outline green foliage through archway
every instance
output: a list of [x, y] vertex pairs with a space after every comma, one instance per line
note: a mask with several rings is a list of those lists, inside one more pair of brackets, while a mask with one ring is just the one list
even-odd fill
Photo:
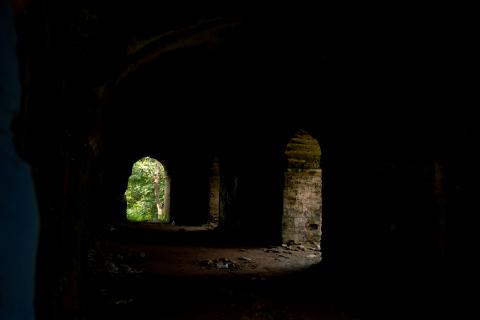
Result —
[[133, 166], [131, 175], [128, 182], [128, 186], [125, 195], [127, 203], [127, 219], [131, 221], [156, 221], [166, 223], [168, 222], [168, 213], [165, 209], [165, 199], [166, 177], [164, 168], [159, 161], [149, 157], [144, 157], [136, 162]]

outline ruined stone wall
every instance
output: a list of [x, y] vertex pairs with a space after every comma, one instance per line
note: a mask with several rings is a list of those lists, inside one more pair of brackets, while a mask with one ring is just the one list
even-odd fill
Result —
[[301, 171], [285, 173], [284, 207], [283, 230], [283, 236], [284, 242], [291, 240], [302, 243], [305, 242], [312, 242], [319, 243], [321, 235], [321, 224], [322, 220], [321, 213], [322, 206], [321, 201], [321, 170], [317, 169], [315, 170]]
[[320, 167], [320, 148], [318, 142], [305, 131], [299, 131], [291, 140], [287, 147], [286, 153], [288, 162], [287, 170], [285, 173], [284, 196], [284, 203], [282, 227], [282, 236], [283, 242], [293, 241], [302, 243], [307, 242], [320, 243], [321, 235], [322, 211], [322, 173]]
[[209, 208], [209, 222], [217, 224], [219, 222], [220, 200], [220, 186], [219, 165], [218, 160], [214, 160], [210, 169], [209, 186], [210, 184]]

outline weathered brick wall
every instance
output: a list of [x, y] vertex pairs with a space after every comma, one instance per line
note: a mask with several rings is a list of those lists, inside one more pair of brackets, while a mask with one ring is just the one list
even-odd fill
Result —
[[168, 217], [168, 221], [166, 222], [170, 223], [171, 222], [170, 211], [171, 195], [170, 197], [171, 191], [171, 179], [167, 171], [164, 172], [166, 173], [165, 180], [166, 178], [164, 197], [164, 214]]
[[286, 154], [288, 162], [287, 172], [285, 172], [284, 203], [282, 227], [282, 236], [283, 242], [293, 241], [303, 243], [307, 242], [320, 243], [321, 235], [322, 211], [322, 173], [320, 167], [320, 146], [316, 140], [304, 131], [299, 131], [291, 140], [287, 146]]
[[213, 160], [210, 170], [209, 185], [210, 185], [209, 206], [209, 222], [214, 223], [219, 223], [220, 201], [220, 184], [219, 165], [218, 160]]

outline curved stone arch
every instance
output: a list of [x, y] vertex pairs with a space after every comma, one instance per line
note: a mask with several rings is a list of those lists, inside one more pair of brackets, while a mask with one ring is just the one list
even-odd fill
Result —
[[[110, 109], [114, 108], [114, 98], [117, 94], [116, 91], [122, 83], [144, 68], [153, 63], [178, 50], [198, 47], [203, 45], [214, 46], [226, 37], [226, 33], [242, 26], [246, 22], [240, 19], [215, 18], [215, 19], [206, 20], [196, 25], [192, 25], [181, 29], [164, 33], [144, 40], [135, 45], [131, 46], [126, 56], [114, 73], [114, 75], [105, 80], [101, 85], [97, 86], [95, 91], [98, 99], [99, 110], [98, 121], [106, 117], [105, 115]], [[96, 137], [92, 137], [90, 143], [95, 150], [100, 148], [98, 138], [102, 134], [96, 131]]]
[[217, 19], [219, 18], [205, 21], [197, 25], [191, 26], [175, 31], [168, 32], [154, 37], [144, 41], [136, 46], [134, 46], [129, 50], [130, 54], [128, 55], [124, 65], [119, 71], [113, 82], [114, 87], [118, 86], [120, 82], [127, 78], [133, 73], [144, 66], [155, 61], [165, 55], [180, 49], [185, 49], [192, 48], [203, 45], [209, 45], [213, 46], [223, 38], [222, 34], [242, 24], [242, 20], [226, 19]]
[[[169, 57], [171, 54], [184, 49], [194, 49], [198, 47], [215, 47], [221, 41], [227, 37], [229, 33], [242, 27], [245, 22], [243, 19], [223, 18], [215, 18], [213, 19], [205, 20], [195, 25], [191, 25], [181, 29], [164, 33], [142, 41], [129, 49], [126, 56], [116, 69], [113, 76], [109, 77], [101, 86], [97, 87], [96, 92], [99, 104], [97, 122], [107, 121], [109, 112], [117, 112], [116, 107], [118, 101], [116, 99], [123, 94], [122, 85], [150, 66]], [[104, 133], [104, 129], [98, 129], [96, 136], [92, 138], [91, 145], [97, 149], [101, 149], [100, 143], [103, 143], [102, 136]], [[167, 172], [169, 171], [169, 164], [161, 162]], [[171, 176], [169, 173], [168, 178], [169, 186], [171, 186]], [[218, 220], [218, 216], [212, 219]], [[136, 161], [132, 161], [132, 166], [135, 162]]]
[[288, 143], [285, 150], [286, 164], [284, 184], [282, 228], [282, 242], [288, 242], [320, 244], [321, 237], [322, 215], [322, 171], [320, 166], [321, 150], [318, 140], [304, 130], [297, 130]]

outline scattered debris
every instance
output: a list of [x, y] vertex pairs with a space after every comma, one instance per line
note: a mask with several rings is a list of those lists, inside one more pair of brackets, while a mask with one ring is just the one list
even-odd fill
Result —
[[218, 223], [216, 222], [212, 222], [214, 221], [210, 222], [209, 222], [206, 227], [210, 230], [212, 230], [218, 227]]
[[229, 268], [229, 264], [224, 262], [218, 262], [216, 265], [217, 269], [227, 269]]
[[266, 249], [264, 249], [264, 252], [271, 253], [276, 253], [278, 254], [282, 252], [277, 248], [275, 247], [272, 248]]
[[209, 259], [205, 260], [201, 260], [199, 263], [201, 264], [199, 265], [206, 266], [210, 266], [214, 265], [214, 261]]
[[299, 245], [297, 248], [300, 250], [305, 251], [305, 246], [303, 245]]
[[127, 299], [121, 299], [123, 300], [119, 300], [114, 303], [117, 305], [128, 304], [133, 302], [135, 300], [131, 299], [125, 300]]
[[289, 257], [286, 256], [281, 254], [278, 254], [278, 257], [280, 257], [288, 259]]
[[108, 260], [106, 260], [104, 266], [105, 264], [105, 268], [108, 273], [119, 274], [138, 274], [143, 273], [143, 271], [134, 269], [128, 265], [123, 263], [124, 264], [115, 264], [115, 262]]
[[310, 254], [310, 255], [305, 256], [308, 258], [315, 258], [318, 256], [314, 254]]
[[135, 271], [129, 266], [125, 264], [121, 264], [123, 265], [120, 265], [121, 269], [123, 269], [124, 272], [130, 274], [135, 273]]
[[88, 252], [87, 257], [88, 261], [93, 262], [94, 260], [94, 259], [96, 252], [94, 249], [89, 249]]
[[248, 262], [251, 262], [252, 260], [253, 259], [243, 256], [238, 259], [241, 260]]
[[233, 261], [227, 258], [220, 258], [213, 260], [209, 259], [198, 261], [201, 266], [212, 268], [214, 267], [218, 269], [227, 269], [232, 270], [239, 269], [239, 266]]
[[125, 264], [121, 264], [120, 267], [123, 272], [123, 273], [132, 274], [137, 274], [142, 273], [144, 272], [140, 270], [136, 270], [129, 266]]
[[106, 260], [105, 265], [107, 272], [112, 273], [119, 273], [119, 268], [114, 263], [110, 261], [107, 261]]
[[296, 251], [296, 249], [294, 247], [290, 246], [289, 246], [285, 244], [283, 245], [282, 243], [282, 249], [286, 251], [283, 252]]
[[215, 260], [217, 269], [238, 269], [238, 267], [235, 262], [227, 258], [220, 258]]

